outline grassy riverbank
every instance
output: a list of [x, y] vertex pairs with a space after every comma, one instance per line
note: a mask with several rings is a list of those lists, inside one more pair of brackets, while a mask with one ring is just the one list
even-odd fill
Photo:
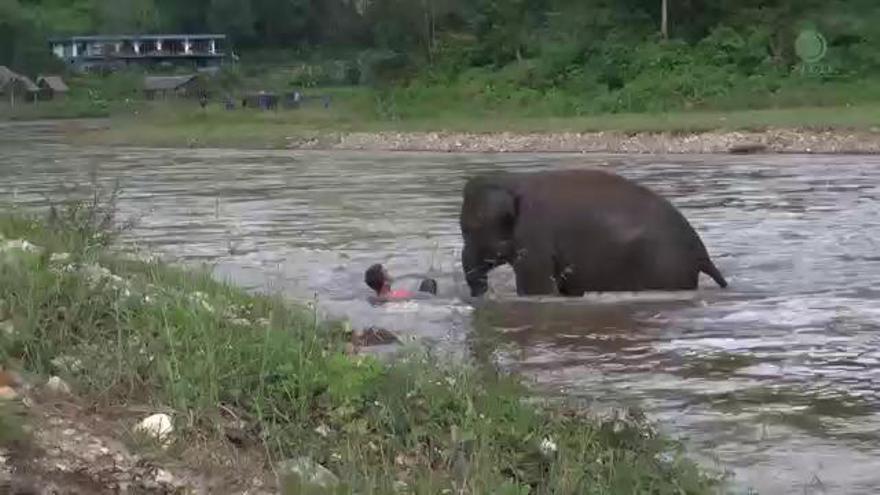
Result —
[[[122, 98], [133, 93], [133, 78], [123, 74], [107, 81], [86, 78], [79, 84], [90, 91], [63, 101], [0, 108], [0, 120], [69, 119], [79, 117], [110, 117], [106, 126], [87, 132], [77, 132], [75, 127], [69, 127], [71, 142], [85, 144], [163, 147], [208, 147], [254, 149], [319, 149], [435, 151], [635, 152], [672, 153], [727, 152], [731, 146], [760, 144], [766, 151], [880, 153], [880, 102], [860, 84], [841, 84], [789, 91], [773, 99], [721, 101], [687, 110], [677, 109], [666, 112], [568, 114], [555, 110], [549, 97], [489, 99], [484, 90], [468, 93], [466, 87], [375, 89], [363, 87], [336, 87], [307, 89], [306, 95], [312, 97], [300, 109], [267, 111], [239, 108], [231, 111], [224, 109], [218, 94], [205, 110], [192, 100], [154, 101]], [[322, 103], [324, 95], [332, 102], [326, 109]]]
[[369, 113], [362, 94], [355, 94], [328, 109], [312, 106], [301, 109], [264, 112], [249, 110], [226, 111], [216, 106], [203, 110], [194, 105], [156, 106], [135, 116], [120, 116], [98, 130], [69, 134], [72, 142], [115, 146], [202, 147], [255, 149], [295, 149], [389, 151], [542, 152], [678, 153], [725, 153], [737, 146], [758, 146], [758, 152], [880, 153], [880, 105], [816, 107], [729, 111], [697, 111], [650, 114], [619, 114], [576, 117], [530, 117], [504, 112], [478, 112], [472, 115], [438, 112], [437, 116], [402, 119], [386, 119]]
[[[719, 105], [698, 109], [648, 113], [620, 113], [559, 116], [540, 99], [534, 103], [506, 100], [498, 102], [485, 101], [485, 95], [457, 94], [453, 88], [436, 93], [426, 90], [379, 90], [353, 87], [311, 89], [305, 95], [316, 97], [295, 110], [260, 111], [240, 108], [230, 111], [214, 100], [205, 110], [192, 101], [143, 102], [109, 106], [112, 118], [102, 129], [70, 135], [73, 142], [106, 145], [169, 147], [208, 147], [258, 149], [344, 149], [438, 151], [488, 151], [725, 152], [730, 145], [761, 142], [772, 151], [827, 151], [880, 152], [880, 105], [861, 90], [857, 105], [839, 96], [832, 98], [827, 88], [815, 90], [815, 99], [791, 97], [776, 108], [767, 101], [748, 109]], [[319, 97], [328, 96], [331, 103], [326, 109]]]
[[9, 209], [0, 216], [0, 321], [0, 351], [5, 367], [24, 370], [26, 376], [60, 375], [88, 405], [82, 410], [103, 411], [116, 406], [170, 412], [176, 425], [168, 455], [212, 460], [222, 452], [251, 451], [266, 463], [304, 455], [335, 473], [344, 494], [352, 490], [362, 493], [709, 493], [713, 484], [670, 443], [637, 418], [601, 420], [575, 408], [525, 401], [528, 393], [516, 380], [476, 366], [445, 363], [415, 350], [391, 364], [351, 352], [345, 325], [317, 320], [314, 310], [270, 296], [252, 295], [213, 279], [208, 273], [125, 256], [113, 250], [113, 203], [92, 202], [63, 205], [49, 220]]

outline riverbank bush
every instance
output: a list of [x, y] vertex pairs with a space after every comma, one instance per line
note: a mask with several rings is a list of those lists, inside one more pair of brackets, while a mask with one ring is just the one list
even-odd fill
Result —
[[307, 456], [335, 473], [347, 489], [363, 493], [628, 493], [707, 493], [714, 483], [639, 417], [598, 419], [578, 409], [531, 400], [520, 382], [479, 366], [448, 363], [424, 351], [407, 353], [392, 363], [349, 353], [346, 325], [319, 319], [313, 306], [293, 305], [277, 296], [250, 294], [212, 278], [209, 272], [126, 255], [110, 247], [120, 231], [111, 200], [97, 194], [90, 200], [61, 204], [45, 216], [8, 209], [0, 217], [0, 318], [4, 323], [0, 338], [0, 356], [4, 365], [43, 375], [56, 373], [73, 385], [77, 392], [97, 405], [142, 404], [173, 411], [176, 424], [175, 443], [184, 444], [205, 435], [228, 438], [229, 412], [244, 423], [236, 425], [248, 440], [262, 444], [273, 459]]

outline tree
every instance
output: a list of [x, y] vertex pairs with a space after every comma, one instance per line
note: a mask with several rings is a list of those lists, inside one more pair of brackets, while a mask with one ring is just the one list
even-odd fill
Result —
[[296, 44], [307, 38], [310, 29], [314, 21], [312, 14], [312, 2], [308, 0], [253, 0], [253, 12], [255, 19], [254, 29], [261, 43], [284, 46]]
[[250, 0], [211, 0], [209, 7], [207, 18], [210, 29], [214, 31], [226, 34], [236, 42], [247, 41], [254, 35], [254, 19]]
[[103, 32], [116, 33], [145, 33], [155, 31], [159, 26], [160, 21], [157, 7], [153, 0], [101, 0], [99, 4], [99, 13], [101, 29]]
[[668, 39], [668, 0], [662, 0], [662, 4], [661, 8], [662, 12], [661, 17], [662, 18], [661, 23], [661, 33], [664, 40]]

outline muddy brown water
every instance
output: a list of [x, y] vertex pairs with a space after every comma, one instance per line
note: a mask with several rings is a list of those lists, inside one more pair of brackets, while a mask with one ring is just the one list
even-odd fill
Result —
[[[432, 343], [464, 349], [532, 378], [543, 391], [582, 397], [599, 408], [636, 405], [687, 445], [704, 463], [732, 470], [739, 493], [876, 493], [880, 487], [880, 265], [880, 156], [713, 156], [509, 155], [201, 150], [71, 147], [58, 141], [56, 124], [0, 126], [0, 198], [25, 206], [42, 205], [45, 196], [87, 181], [93, 171], [103, 180], [119, 179], [124, 189], [122, 214], [138, 214], [141, 222], [131, 237], [141, 245], [180, 260], [212, 262], [217, 274], [249, 288], [282, 291], [294, 298], [316, 298], [324, 312], [351, 318], [354, 326], [380, 325]], [[489, 170], [540, 170], [600, 166], [638, 180], [670, 198], [698, 229], [731, 288], [721, 291], [704, 275], [701, 289], [690, 293], [588, 296], [581, 300], [517, 299], [509, 268], [494, 272], [492, 298], [476, 308], [468, 304], [458, 258], [461, 242], [456, 219], [464, 177]], [[374, 308], [367, 304], [362, 271], [373, 262], [385, 262], [392, 274], [427, 272], [438, 278], [440, 293], [436, 300]]]

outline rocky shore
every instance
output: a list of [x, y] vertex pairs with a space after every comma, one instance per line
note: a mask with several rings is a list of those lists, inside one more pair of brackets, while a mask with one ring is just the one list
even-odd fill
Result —
[[[26, 437], [16, 441], [5, 441], [0, 449], [0, 493], [12, 495], [70, 495], [133, 494], [153, 495], [176, 494], [234, 494], [269, 495], [277, 492], [273, 486], [273, 476], [264, 470], [258, 455], [237, 454], [219, 449], [209, 450], [207, 442], [184, 453], [138, 454], [134, 446], [147, 453], [145, 440], [134, 435], [129, 427], [143, 414], [123, 408], [101, 408], [73, 396], [66, 383], [56, 378], [39, 388], [28, 384], [13, 389], [8, 386], [0, 387], [0, 407], [6, 423], [13, 414], [20, 417]], [[0, 383], [4, 383], [8, 372], [0, 370]]]
[[[753, 132], [731, 131], [714, 131], [695, 133], [673, 133], [669, 132], [647, 133], [601, 132], [579, 133], [515, 133], [391, 132], [320, 133], [287, 137], [286, 149], [317, 150], [463, 152], [542, 152], [674, 154], [727, 153], [808, 153], [831, 154], [880, 154], [880, 129], [868, 131], [773, 129]], [[210, 144], [196, 142], [190, 145]]]

